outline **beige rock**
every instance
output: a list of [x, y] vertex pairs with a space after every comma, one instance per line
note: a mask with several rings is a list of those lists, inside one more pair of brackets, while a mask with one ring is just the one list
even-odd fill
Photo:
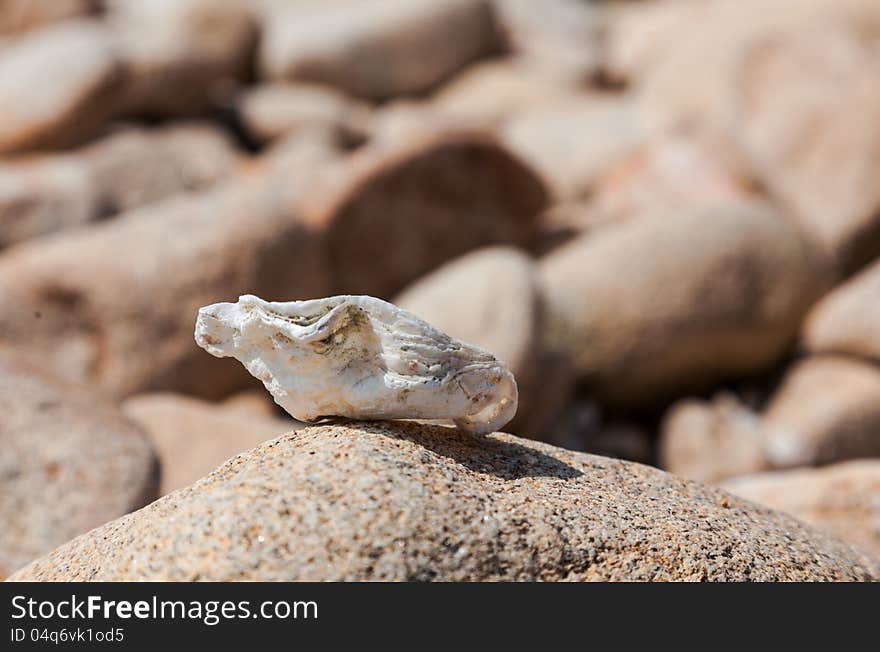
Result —
[[457, 134], [388, 147], [364, 148], [330, 172], [322, 182], [315, 183], [306, 204], [310, 224], [324, 235], [334, 294], [367, 294], [379, 297], [391, 297], [410, 282], [444, 262], [477, 247], [493, 244], [528, 245], [536, 231], [537, 217], [547, 202], [546, 192], [538, 178], [504, 148], [480, 136]]
[[562, 365], [542, 350], [540, 338], [542, 314], [541, 300], [538, 291], [535, 265], [526, 255], [511, 247], [490, 247], [467, 254], [444, 265], [406, 288], [393, 302], [400, 307], [414, 313], [447, 334], [485, 349], [507, 364], [515, 375], [519, 393], [519, 406], [516, 417], [506, 428], [527, 436], [536, 436], [545, 430], [568, 397], [571, 378], [560, 369]]
[[859, 548], [875, 558], [880, 560], [880, 459], [849, 461], [820, 469], [798, 469], [734, 478], [724, 483], [724, 488], [744, 498], [791, 515]]
[[596, 204], [591, 198], [583, 198], [551, 204], [547, 210], [543, 211], [539, 219], [539, 235], [532, 250], [540, 257], [562, 245], [605, 226], [613, 224], [616, 220], [610, 212], [597, 210]]
[[147, 437], [136, 425], [126, 419], [114, 405], [87, 389], [65, 383], [5, 352], [0, 353], [0, 478], [0, 578], [73, 537], [144, 505], [156, 498], [158, 483], [158, 463]]
[[117, 40], [126, 78], [118, 109], [119, 113], [155, 116], [161, 116], [198, 113], [232, 100], [239, 84], [247, 76], [256, 43], [256, 20], [247, 1], [237, 0], [110, 0], [107, 20]]
[[170, 393], [137, 394], [122, 404], [122, 411], [149, 434], [161, 463], [161, 475], [160, 496], [193, 483], [227, 460], [265, 441], [298, 427], [297, 422], [287, 419], [249, 414], [233, 407], [211, 403], [194, 398]]
[[601, 16], [603, 11], [593, 4], [576, 0], [544, 0], [538, 3], [528, 0], [493, 0], [493, 7], [508, 47], [513, 51], [544, 71], [544, 76], [552, 76], [585, 82], [596, 73], [600, 60]]
[[647, 216], [661, 216], [668, 213], [708, 207], [713, 204], [729, 202], [749, 197], [747, 184], [732, 173], [718, 160], [697, 144], [684, 139], [664, 138], [641, 147], [604, 175], [597, 183], [590, 207], [605, 223]]
[[743, 405], [731, 394], [719, 394], [711, 402], [692, 399], [684, 399], [674, 404], [667, 412], [662, 423], [659, 444], [659, 460], [662, 468], [672, 473], [697, 480], [708, 482], [716, 482], [727, 477], [761, 471], [770, 468], [765, 451], [765, 432], [759, 415]]
[[791, 343], [803, 315], [820, 286], [819, 270], [807, 246], [789, 225], [763, 204], [741, 202], [667, 215], [663, 219], [636, 220], [606, 227], [552, 251], [540, 264], [549, 317], [547, 337], [551, 347], [570, 356], [580, 375], [602, 401], [625, 405], [655, 404], [683, 392], [765, 369], [783, 354]]
[[198, 307], [252, 292], [283, 299], [300, 299], [350, 292], [390, 295], [427, 270], [472, 248], [496, 242], [528, 243], [544, 199], [543, 189], [533, 175], [501, 148], [481, 140], [463, 137], [413, 146], [405, 150], [366, 152], [327, 177], [325, 185], [314, 182], [316, 170], [289, 175], [290, 167], [267, 165], [226, 186], [149, 205], [68, 235], [25, 243], [0, 257], [0, 343], [12, 343], [33, 359], [45, 360], [66, 377], [89, 381], [119, 396], [160, 389], [216, 398], [250, 383], [248, 375], [235, 362], [206, 359], [191, 339]]
[[576, 94], [576, 85], [547, 76], [544, 70], [526, 59], [506, 57], [502, 59], [493, 59], [469, 66], [435, 93], [430, 104], [433, 108], [451, 115], [484, 122], [496, 128], [500, 122], [524, 112], [532, 111], [566, 101]]
[[812, 353], [837, 353], [854, 355], [880, 362], [880, 280], [880, 261], [832, 291], [812, 308], [806, 319], [802, 336], [803, 346]]
[[114, 99], [122, 78], [120, 66], [111, 33], [100, 24], [82, 19], [66, 22], [33, 31], [11, 42], [0, 50], [0, 153], [73, 145], [92, 135], [114, 109]]
[[101, 218], [187, 190], [200, 189], [229, 176], [237, 169], [239, 158], [230, 139], [219, 130], [204, 124], [184, 124], [154, 129], [127, 128], [71, 153], [35, 155], [0, 162], [0, 247]]
[[696, 34], [681, 31], [685, 17], [704, 19], [712, 3], [687, 0], [654, 0], [647, 3], [616, 3], [606, 13], [602, 30], [602, 46], [600, 52], [600, 73], [602, 77], [615, 85], [635, 84], [652, 71], [652, 66], [662, 59], [675, 45], [676, 39], [699, 38]]
[[202, 189], [231, 176], [238, 167], [239, 157], [231, 138], [221, 130], [207, 123], [183, 123], [155, 129], [130, 128], [122, 130], [84, 149], [82, 154], [91, 170], [100, 194], [102, 211], [113, 214], [156, 201], [180, 192]]
[[879, 57], [875, 46], [880, 29], [880, 5], [864, 0], [772, 0], [767, 2], [724, 0], [713, 2], [663, 2], [636, 18], [637, 7], [610, 32], [610, 56], [636, 77], [637, 92], [649, 131], [685, 133], [701, 141], [736, 170], [755, 176], [768, 192], [844, 271], [855, 270], [880, 252], [880, 193], [873, 181], [880, 156], [880, 129], [870, 117], [880, 111], [880, 94], [874, 82]]
[[770, 193], [822, 247], [844, 272], [856, 269], [880, 254], [880, 184], [875, 183], [880, 165], [880, 124], [875, 118], [880, 112], [880, 87], [876, 82], [880, 51], [872, 52], [851, 33], [823, 25], [814, 31], [762, 43], [742, 66], [739, 127], [748, 161]]
[[294, 135], [313, 130], [330, 130], [341, 143], [357, 143], [364, 140], [371, 112], [368, 106], [350, 99], [332, 88], [313, 84], [299, 84], [277, 83], [259, 86], [243, 95], [238, 102], [238, 109], [244, 126], [249, 136], [258, 143], [273, 141], [285, 135]]
[[428, 139], [435, 139], [446, 134], [468, 133], [483, 134], [488, 137], [496, 136], [498, 125], [493, 123], [490, 118], [480, 112], [480, 107], [473, 107], [474, 111], [447, 110], [440, 102], [418, 101], [407, 98], [386, 103], [377, 108], [370, 123], [369, 138], [371, 145], [380, 147], [403, 146]]
[[[273, 175], [279, 184], [289, 183], [293, 179], [299, 179], [305, 177], [314, 178], [318, 172], [322, 173], [336, 168], [349, 153], [342, 147], [337, 134], [328, 129], [316, 129], [305, 132], [293, 132], [278, 139], [266, 148], [265, 152], [245, 166], [255, 173]], [[333, 190], [332, 185], [328, 192]]]
[[876, 580], [880, 568], [866, 556], [786, 515], [761, 508], [723, 492], [640, 465], [577, 453], [503, 434], [475, 437], [445, 428], [406, 423], [353, 423], [307, 428], [266, 443], [230, 461], [199, 482], [71, 542], [16, 573], [12, 580], [711, 580]]
[[643, 141], [644, 135], [638, 111], [630, 100], [612, 97], [586, 95], [577, 99], [523, 113], [508, 121], [501, 129], [501, 140], [515, 153], [537, 170], [552, 189], [555, 200], [571, 200], [588, 195], [600, 177]]
[[356, 97], [378, 100], [427, 91], [472, 61], [497, 51], [498, 41], [489, 3], [483, 0], [377, 0], [367, 3], [355, 0], [330, 3], [296, 3], [280, 7], [269, 14], [263, 26], [264, 33], [260, 48], [260, 65], [262, 73], [269, 78], [324, 83], [334, 86]]
[[224, 409], [237, 410], [246, 414], [262, 417], [278, 417], [281, 413], [278, 407], [267, 393], [261, 388], [255, 388], [238, 391], [223, 399], [220, 403]]
[[191, 336], [199, 306], [256, 290], [269, 296], [302, 297], [326, 295], [324, 260], [315, 239], [293, 207], [294, 183], [283, 189], [260, 176], [197, 195], [167, 200], [60, 237], [39, 238], [6, 251], [0, 259], [0, 344], [10, 344], [32, 359], [48, 364], [65, 377], [88, 381], [118, 396], [160, 388], [217, 397], [248, 383], [248, 375], [235, 362], [213, 360], [198, 349]]
[[89, 167], [81, 158], [70, 156], [46, 156], [0, 162], [0, 248], [46, 233], [84, 223], [92, 219], [98, 214], [100, 205], [99, 193]]
[[58, 21], [78, 16], [82, 16], [92, 12], [97, 4], [96, 0], [0, 0], [0, 34], [19, 33], [27, 31]]
[[766, 450], [769, 459], [775, 467], [788, 467], [823, 464], [852, 458], [880, 456], [880, 368], [860, 361], [840, 357], [820, 356], [805, 359], [790, 370], [765, 411], [763, 419], [767, 432]]

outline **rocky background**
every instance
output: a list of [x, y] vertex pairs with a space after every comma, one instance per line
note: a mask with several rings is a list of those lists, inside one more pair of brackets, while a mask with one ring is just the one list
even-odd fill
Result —
[[[633, 0], [0, 0], [0, 575], [24, 579], [544, 579], [833, 580], [880, 578], [880, 7], [878, 0]], [[520, 388], [520, 411], [505, 433], [478, 438], [445, 427], [405, 423], [334, 423], [305, 428], [280, 411], [237, 362], [212, 358], [192, 338], [197, 307], [247, 293], [278, 301], [360, 292], [392, 300], [461, 339], [486, 347], [513, 366]]]

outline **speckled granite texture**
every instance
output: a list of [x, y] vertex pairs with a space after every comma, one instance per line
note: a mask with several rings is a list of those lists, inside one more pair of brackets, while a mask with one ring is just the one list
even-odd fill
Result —
[[787, 516], [756, 506], [726, 493], [637, 464], [572, 452], [503, 434], [482, 437], [447, 428], [407, 423], [361, 423], [314, 426], [277, 438], [231, 460], [200, 481], [72, 541], [17, 573], [13, 579], [24, 580], [865, 580], [877, 578], [878, 569], [867, 558], [847, 546]]

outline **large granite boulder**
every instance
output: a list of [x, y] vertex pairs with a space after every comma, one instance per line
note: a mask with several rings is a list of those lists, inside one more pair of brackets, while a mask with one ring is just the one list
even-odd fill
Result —
[[641, 465], [570, 451], [500, 433], [475, 437], [454, 429], [406, 422], [350, 423], [310, 427], [268, 442], [227, 462], [201, 481], [69, 543], [17, 573], [12, 579], [31, 580], [868, 580], [877, 577], [878, 568], [865, 556], [792, 518], [748, 503], [723, 492]]

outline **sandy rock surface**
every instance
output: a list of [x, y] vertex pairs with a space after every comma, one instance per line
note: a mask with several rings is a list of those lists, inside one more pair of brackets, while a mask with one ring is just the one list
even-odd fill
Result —
[[117, 520], [52, 552], [14, 575], [16, 580], [392, 580], [563, 580], [608, 579], [769, 580], [870, 579], [877, 571], [867, 557], [789, 517], [749, 504], [725, 493], [643, 466], [568, 451], [502, 434], [474, 438], [449, 429], [402, 423], [321, 425], [285, 435], [237, 457], [191, 487], [171, 494], [138, 513]]

